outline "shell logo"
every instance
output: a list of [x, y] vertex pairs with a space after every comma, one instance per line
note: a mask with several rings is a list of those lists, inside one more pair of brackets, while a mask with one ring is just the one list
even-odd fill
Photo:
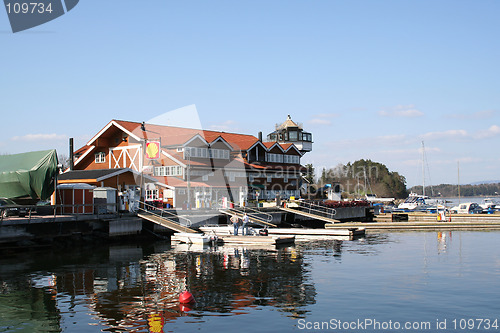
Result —
[[146, 158], [149, 159], [158, 159], [160, 156], [160, 142], [156, 141], [150, 141], [152, 142], [147, 142], [146, 147]]

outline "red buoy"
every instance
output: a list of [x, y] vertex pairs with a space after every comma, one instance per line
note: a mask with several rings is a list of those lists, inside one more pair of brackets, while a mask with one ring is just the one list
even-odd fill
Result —
[[194, 303], [193, 305], [193, 303], [190, 303], [186, 304], [180, 304], [180, 311], [184, 312], [188, 312], [192, 310], [193, 308]]
[[184, 304], [191, 303], [195, 302], [195, 300], [192, 294], [188, 291], [185, 291], [181, 293], [179, 297], [179, 302]]

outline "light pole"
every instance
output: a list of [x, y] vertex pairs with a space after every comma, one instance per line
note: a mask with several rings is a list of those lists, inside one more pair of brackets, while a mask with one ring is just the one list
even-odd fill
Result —
[[187, 182], [187, 209], [190, 210], [191, 210], [191, 197], [190, 178], [190, 167], [191, 157], [190, 150], [191, 148], [187, 149], [186, 150], [186, 155], [188, 163], [187, 166], [186, 170], [187, 176], [186, 174]]

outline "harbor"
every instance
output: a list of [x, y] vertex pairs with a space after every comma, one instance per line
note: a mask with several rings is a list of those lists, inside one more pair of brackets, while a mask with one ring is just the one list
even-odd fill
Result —
[[[191, 331], [212, 332], [239, 325], [242, 332], [255, 332], [255, 324], [241, 325], [265, 318], [280, 327], [277, 332], [297, 331], [318, 316], [318, 321], [329, 317], [333, 307], [340, 321], [353, 321], [358, 313], [368, 314], [380, 321], [387, 320], [386, 313], [395, 313], [394, 321], [414, 321], [435, 323], [437, 319], [450, 323], [454, 318], [451, 310], [459, 304], [471, 309], [471, 317], [480, 314], [493, 318], [498, 311], [484, 297], [496, 297], [495, 278], [499, 273], [492, 250], [500, 237], [498, 231], [485, 232], [455, 231], [447, 232], [381, 232], [351, 241], [333, 239], [299, 242], [292, 246], [230, 244], [213, 247], [193, 244], [177, 244], [164, 241], [89, 244], [60, 251], [56, 249], [35, 249], [11, 252], [0, 257], [2, 289], [0, 322], [4, 330], [27, 328], [32, 331], [118, 332], [123, 330], [160, 332], [165, 331], [187, 332]], [[179, 304], [179, 294], [187, 288], [194, 295], [195, 303]], [[361, 285], [368, 291], [371, 297], [351, 291]], [[432, 314], [428, 311], [430, 302], [434, 305]], [[409, 292], [413, 296], [408, 299], [405, 295]]]

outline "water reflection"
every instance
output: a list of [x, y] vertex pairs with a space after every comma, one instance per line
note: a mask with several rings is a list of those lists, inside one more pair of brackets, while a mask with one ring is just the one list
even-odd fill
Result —
[[[169, 243], [156, 243], [152, 245], [122, 245], [102, 246], [72, 251], [34, 251], [3, 256], [1, 260], [0, 284], [1, 288], [0, 306], [1, 330], [18, 329], [29, 331], [50, 331], [57, 332], [70, 328], [77, 331], [88, 331], [90, 324], [104, 331], [162, 332], [166, 324], [184, 316], [199, 318], [206, 316], [243, 315], [256, 308], [272, 307], [292, 318], [305, 316], [307, 305], [315, 303], [315, 288], [310, 278], [310, 266], [304, 261], [302, 252], [294, 248], [255, 248], [247, 247], [185, 248], [185, 244], [171, 248]], [[186, 289], [191, 291], [197, 302], [191, 306], [181, 306], [178, 301], [179, 293]]]
[[[3, 253], [0, 258], [0, 331], [94, 332], [153, 332], [238, 329], [242, 332], [258, 330], [260, 321], [273, 326], [275, 332], [288, 332], [299, 319], [317, 317], [328, 320], [333, 310], [338, 318], [351, 318], [355, 316], [387, 316], [403, 309], [402, 316], [428, 315], [437, 312], [448, 316], [449, 309], [464, 301], [455, 291], [465, 285], [472, 288], [468, 295], [469, 308], [486, 297], [481, 288], [485, 286], [488, 293], [497, 289], [500, 258], [491, 249], [498, 239], [498, 233], [402, 232], [374, 234], [352, 241], [330, 238], [301, 241], [292, 247], [232, 246], [209, 247], [163, 242], [122, 245], [95, 245], [85, 248], [50, 250], [34, 250], [22, 253]], [[179, 293], [187, 289], [193, 293], [197, 302], [193, 305], [179, 305]], [[364, 285], [363, 292], [352, 292]]]

